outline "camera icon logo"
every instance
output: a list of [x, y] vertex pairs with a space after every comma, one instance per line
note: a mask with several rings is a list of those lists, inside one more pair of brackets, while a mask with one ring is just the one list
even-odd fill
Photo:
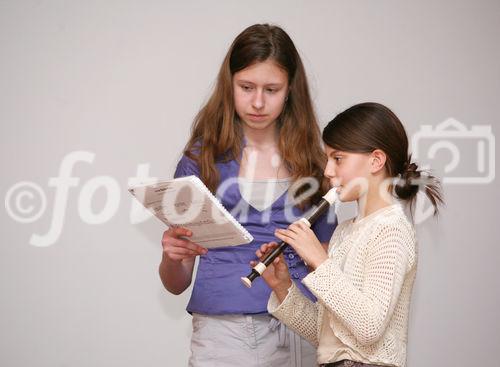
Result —
[[473, 125], [469, 130], [464, 124], [453, 118], [449, 118], [434, 127], [430, 125], [422, 125], [420, 130], [412, 136], [411, 143], [412, 155], [420, 164], [423, 169], [433, 168], [433, 172], [441, 178], [443, 184], [489, 184], [495, 179], [495, 138], [489, 125]]

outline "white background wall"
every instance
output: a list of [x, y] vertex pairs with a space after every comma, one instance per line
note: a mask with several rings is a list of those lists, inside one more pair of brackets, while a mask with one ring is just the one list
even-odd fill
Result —
[[[19, 223], [6, 208], [0, 211], [0, 365], [10, 367], [185, 366], [189, 353], [190, 317], [184, 310], [191, 290], [178, 297], [164, 291], [156, 271], [161, 255], [162, 224], [154, 219], [131, 225], [131, 199], [126, 191], [129, 177], [134, 177], [139, 164], [148, 163], [152, 177], [170, 178], [189, 133], [191, 121], [208, 96], [224, 54], [236, 34], [255, 22], [270, 22], [281, 25], [292, 37], [304, 60], [322, 127], [337, 113], [355, 103], [371, 100], [385, 103], [399, 115], [411, 136], [425, 124], [436, 125], [452, 116], [467, 126], [490, 125], [494, 134], [499, 131], [498, 105], [500, 93], [500, 3], [496, 1], [380, 1], [182, 1], [0, 1], [0, 192], [6, 200], [10, 189], [20, 181], [32, 181], [44, 191], [47, 201], [46, 212], [33, 223]], [[429, 219], [418, 225], [420, 248], [419, 270], [413, 296], [408, 363], [410, 367], [493, 365], [500, 341], [498, 320], [500, 277], [496, 270], [500, 258], [497, 207], [500, 197], [496, 180], [486, 184], [445, 184], [447, 206], [439, 220]], [[80, 162], [73, 167], [73, 176], [80, 180], [68, 192], [63, 214], [55, 210], [56, 187], [49, 186], [49, 178], [58, 176], [62, 159], [75, 150], [94, 154], [92, 163]], [[114, 202], [101, 187], [93, 195], [91, 209], [98, 214], [107, 202], [119, 204], [102, 224], [89, 224], [79, 215], [79, 196], [94, 183], [106, 179], [117, 186]], [[32, 234], [46, 236], [54, 218], [63, 225], [55, 243], [42, 247], [32, 245]], [[476, 152], [466, 138], [459, 142], [461, 166], [474, 168]], [[451, 157], [443, 151], [432, 163], [439, 174]], [[24, 209], [41, 205], [41, 198], [26, 196], [20, 201]]]

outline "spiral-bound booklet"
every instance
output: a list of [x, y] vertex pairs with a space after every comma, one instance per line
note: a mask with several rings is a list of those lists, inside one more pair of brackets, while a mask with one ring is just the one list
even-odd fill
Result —
[[252, 236], [224, 207], [221, 203], [209, 190], [197, 176], [187, 176], [170, 180], [158, 182], [152, 184], [136, 186], [129, 188], [129, 192], [146, 208], [169, 227], [181, 226], [190, 229], [193, 234], [189, 240], [208, 248], [237, 245], [249, 243], [253, 240]]

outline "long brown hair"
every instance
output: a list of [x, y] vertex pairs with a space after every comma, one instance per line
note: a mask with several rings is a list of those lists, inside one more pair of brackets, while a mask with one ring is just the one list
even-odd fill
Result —
[[419, 170], [416, 162], [412, 162], [412, 158], [408, 151], [409, 144], [406, 132], [399, 118], [387, 107], [378, 103], [368, 102], [355, 105], [340, 113], [327, 125], [323, 131], [322, 137], [325, 144], [334, 149], [347, 152], [360, 153], [370, 153], [377, 149], [381, 150], [387, 155], [385, 167], [389, 177], [400, 177], [399, 183], [394, 186], [396, 196], [409, 203], [411, 212], [422, 182], [423, 189], [434, 207], [434, 214], [438, 213], [438, 206], [444, 203], [439, 180], [426, 171]]
[[[201, 179], [213, 193], [221, 180], [215, 164], [218, 161], [238, 160], [241, 154], [243, 133], [240, 122], [234, 108], [232, 78], [235, 73], [257, 62], [272, 60], [287, 72], [289, 84], [288, 98], [277, 122], [279, 133], [278, 147], [282, 160], [291, 173], [293, 180], [305, 177], [313, 177], [320, 183], [321, 189], [311, 198], [315, 199], [325, 191], [327, 184], [322, 174], [326, 159], [321, 146], [320, 133], [311, 100], [305, 71], [300, 57], [292, 41], [286, 32], [281, 27], [265, 24], [256, 24], [247, 28], [236, 37], [229, 49], [221, 66], [213, 93], [204, 107], [200, 110], [193, 123], [191, 136], [185, 148], [185, 155], [197, 161], [200, 168]], [[306, 189], [296, 191], [298, 195]]]

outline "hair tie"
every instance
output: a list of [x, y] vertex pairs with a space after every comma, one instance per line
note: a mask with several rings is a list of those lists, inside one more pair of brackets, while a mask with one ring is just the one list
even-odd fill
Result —
[[417, 171], [418, 167], [419, 166], [415, 163], [406, 162], [403, 168], [403, 173], [406, 172], [413, 172]]

